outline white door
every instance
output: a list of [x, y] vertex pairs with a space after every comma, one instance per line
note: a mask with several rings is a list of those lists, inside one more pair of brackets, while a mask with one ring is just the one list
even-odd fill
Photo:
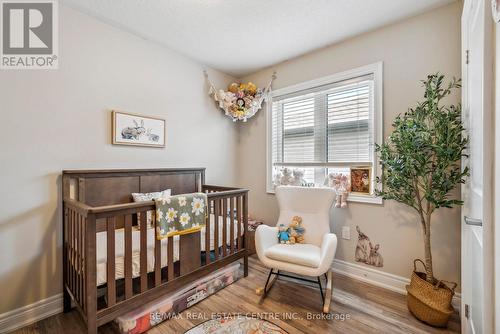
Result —
[[462, 196], [465, 202], [463, 207], [462, 232], [462, 329], [464, 333], [493, 333], [493, 300], [492, 279], [493, 275], [492, 222], [491, 206], [492, 192], [492, 126], [493, 122], [492, 99], [493, 60], [492, 55], [492, 22], [490, 0], [465, 0], [462, 18], [462, 35], [463, 63], [462, 71], [463, 87], [462, 93], [463, 119], [470, 139], [468, 159], [464, 159], [464, 164], [470, 167], [470, 176], [462, 189]]

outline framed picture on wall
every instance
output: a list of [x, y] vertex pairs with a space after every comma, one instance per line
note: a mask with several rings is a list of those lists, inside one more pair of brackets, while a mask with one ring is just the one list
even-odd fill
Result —
[[166, 128], [166, 124], [165, 120], [160, 118], [117, 111], [112, 111], [112, 143], [116, 145], [129, 145], [136, 146], [159, 147], [165, 147]]
[[366, 195], [371, 195], [371, 178], [372, 168], [369, 166], [365, 167], [353, 167], [350, 169], [351, 181], [351, 192], [354, 193]]

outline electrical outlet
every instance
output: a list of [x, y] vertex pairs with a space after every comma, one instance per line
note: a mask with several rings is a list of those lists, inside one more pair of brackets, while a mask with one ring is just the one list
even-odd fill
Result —
[[350, 226], [343, 226], [342, 229], [342, 238], [346, 240], [350, 240]]

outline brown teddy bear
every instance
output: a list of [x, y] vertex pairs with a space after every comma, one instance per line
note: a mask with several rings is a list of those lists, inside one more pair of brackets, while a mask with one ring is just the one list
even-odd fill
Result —
[[292, 221], [289, 225], [288, 230], [290, 237], [289, 243], [291, 244], [298, 243], [304, 243], [305, 239], [304, 238], [305, 229], [302, 226], [302, 218], [299, 216], [293, 216]]

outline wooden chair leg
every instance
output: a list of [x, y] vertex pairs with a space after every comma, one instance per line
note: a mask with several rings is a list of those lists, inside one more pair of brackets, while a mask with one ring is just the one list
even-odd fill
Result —
[[323, 313], [329, 313], [331, 300], [332, 296], [332, 289], [333, 285], [332, 278], [332, 273], [331, 268], [327, 273], [326, 293], [325, 300], [324, 299]]
[[[265, 285], [264, 287], [260, 287], [256, 289], [256, 293], [257, 295], [261, 295], [261, 298], [259, 302], [260, 303], [265, 299], [268, 293], [277, 279], [278, 279], [278, 275], [275, 274], [272, 269], [271, 269]], [[270, 276], [275, 275], [272, 277]], [[280, 271], [276, 272], [279, 273], [279, 272]]]

